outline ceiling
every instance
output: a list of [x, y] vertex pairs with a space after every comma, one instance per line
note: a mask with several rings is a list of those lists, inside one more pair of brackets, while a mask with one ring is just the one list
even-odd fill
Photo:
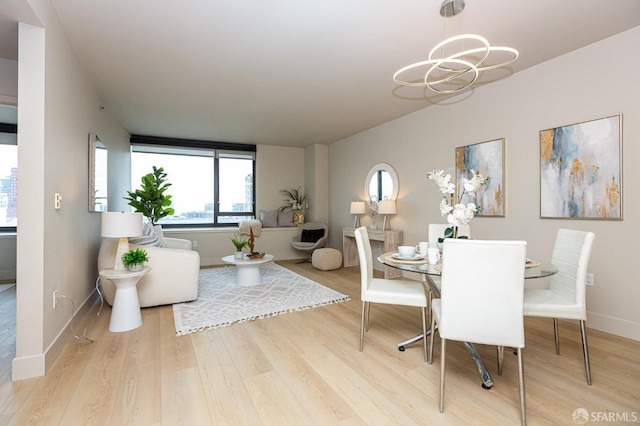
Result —
[[[640, 25], [640, 0], [469, 0], [461, 16], [444, 20], [439, 14], [441, 0], [322, 0], [310, 1], [288, 0], [135, 0], [51, 0], [80, 61], [85, 65], [99, 90], [102, 104], [132, 134], [303, 147], [313, 144], [328, 144], [415, 111], [451, 100], [422, 89], [398, 86], [391, 77], [398, 68], [426, 58], [429, 50], [446, 37], [463, 33], [476, 33], [485, 37], [493, 44], [519, 49], [520, 58], [508, 67], [483, 73], [475, 87], [495, 81], [620, 32]], [[6, 0], [0, 8], [0, 58], [17, 58], [17, 19], [32, 23], [35, 16], [24, 0]], [[470, 89], [460, 101], [474, 93]]]

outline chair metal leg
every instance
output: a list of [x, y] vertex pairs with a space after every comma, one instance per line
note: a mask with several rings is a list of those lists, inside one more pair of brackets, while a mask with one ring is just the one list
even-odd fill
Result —
[[521, 423], [523, 426], [526, 425], [526, 410], [525, 391], [524, 372], [523, 359], [522, 348], [517, 348], [518, 362], [518, 367], [519, 385], [521, 416]]
[[429, 333], [429, 344], [428, 359], [428, 363], [432, 365], [433, 359], [434, 338], [435, 336], [435, 317], [432, 312], [431, 314], [431, 318], [430, 327], [431, 333]]
[[[422, 320], [423, 336], [427, 336], [427, 310], [424, 306], [421, 309], [422, 316]], [[427, 341], [426, 337], [424, 339], [423, 337], [424, 356], [425, 362], [429, 362], [429, 358], [427, 346]]]
[[360, 344], [359, 351], [362, 352], [363, 350], [363, 345], [365, 326], [365, 320], [367, 305], [368, 302], [363, 301], [362, 304], [361, 322], [360, 339]]
[[556, 350], [556, 354], [560, 355], [559, 336], [558, 324], [558, 320], [557, 318], [553, 318], [554, 332], [555, 346]]
[[504, 350], [504, 346], [497, 346], [497, 354], [498, 374], [502, 375], [503, 368]]
[[441, 360], [440, 383], [440, 391], [439, 412], [443, 414], [444, 408], [444, 401], [445, 379], [445, 361], [446, 343], [446, 339], [441, 339]]
[[369, 327], [370, 309], [370, 302], [366, 302], [365, 327], [365, 331], [369, 332]]
[[424, 287], [426, 292], [427, 304], [427, 323], [431, 323], [431, 317], [432, 313], [431, 308], [431, 303], [433, 296], [433, 294], [427, 282], [427, 280], [426, 275], [422, 274], [421, 275], [422, 283]]
[[591, 381], [590, 364], [588, 346], [587, 341], [585, 321], [581, 320], [580, 323], [582, 339], [583, 351], [584, 360], [585, 366], [585, 370], [587, 383], [590, 387], [592, 383]]

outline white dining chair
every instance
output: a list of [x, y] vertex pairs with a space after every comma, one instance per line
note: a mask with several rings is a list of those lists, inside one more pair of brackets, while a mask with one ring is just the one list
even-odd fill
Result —
[[[443, 237], [446, 229], [452, 227], [448, 224], [428, 224], [428, 240], [430, 248], [442, 248], [442, 244], [438, 244], [438, 239]], [[458, 232], [459, 236], [470, 238], [471, 234], [470, 225], [463, 225], [459, 227]], [[435, 276], [430, 278], [438, 285], [440, 282], [440, 277]], [[432, 296], [430, 293], [429, 295], [430, 299]]]
[[550, 276], [550, 285], [548, 289], [526, 288], [524, 292], [524, 316], [553, 318], [554, 334], [556, 353], [560, 354], [558, 327], [558, 318], [573, 320], [578, 320], [580, 324], [586, 378], [588, 386], [592, 384], [586, 330], [586, 276], [593, 243], [595, 236], [594, 232], [588, 232], [564, 229], [559, 229], [556, 238], [552, 254], [551, 263], [558, 268], [558, 273]]
[[[371, 248], [366, 227], [360, 227], [354, 231], [359, 256], [361, 273], [361, 293], [362, 307], [360, 337], [360, 352], [363, 352], [364, 332], [369, 330], [370, 303], [376, 303], [420, 307], [421, 309], [422, 327], [423, 335], [426, 335], [426, 329], [427, 297], [422, 283], [416, 281], [397, 279], [373, 278], [373, 262]], [[426, 340], [423, 340], [425, 363], [427, 359], [427, 347]]]
[[[451, 340], [481, 344], [496, 345], [498, 356], [498, 374], [502, 373], [503, 350], [504, 346], [516, 348], [517, 355], [521, 416], [522, 425], [526, 423], [526, 412], [522, 350], [525, 346], [523, 313], [524, 269], [526, 258], [526, 241], [495, 241], [452, 239], [446, 239], [443, 248], [441, 298], [432, 300], [431, 330], [437, 330], [441, 340], [440, 402], [439, 411], [444, 413], [446, 341]], [[429, 361], [432, 361], [435, 332], [432, 332], [429, 341]]]

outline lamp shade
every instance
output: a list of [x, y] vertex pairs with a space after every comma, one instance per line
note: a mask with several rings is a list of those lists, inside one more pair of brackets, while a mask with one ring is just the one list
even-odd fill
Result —
[[366, 212], [366, 207], [365, 202], [361, 201], [357, 201], [355, 202], [351, 202], [350, 210], [350, 214], [365, 214]]
[[383, 200], [378, 203], [378, 213], [382, 215], [391, 214], [396, 214], [396, 205], [395, 201], [391, 200]]
[[115, 238], [139, 236], [143, 234], [143, 217], [142, 213], [124, 212], [103, 212], [101, 219], [101, 233], [102, 237]]

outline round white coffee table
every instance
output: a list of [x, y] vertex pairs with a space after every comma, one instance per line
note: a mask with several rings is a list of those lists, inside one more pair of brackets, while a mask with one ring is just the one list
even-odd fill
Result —
[[140, 279], [152, 269], [149, 267], [144, 267], [141, 271], [133, 272], [126, 270], [115, 270], [112, 268], [106, 269], [99, 272], [100, 277], [108, 279], [113, 283], [116, 288], [109, 326], [109, 331], [114, 332], [122, 332], [134, 329], [142, 325], [142, 319], [137, 291], [137, 284]]
[[266, 254], [262, 259], [248, 259], [246, 256], [240, 259], [236, 259], [233, 254], [222, 258], [222, 262], [235, 265], [237, 269], [236, 278], [236, 286], [254, 286], [262, 284], [259, 267], [262, 264], [270, 262], [274, 259], [273, 255]]

